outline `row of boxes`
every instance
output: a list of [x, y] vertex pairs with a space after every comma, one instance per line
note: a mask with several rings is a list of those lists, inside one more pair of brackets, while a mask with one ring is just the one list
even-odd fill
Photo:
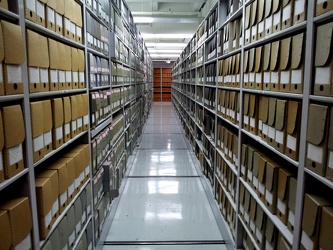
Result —
[[206, 69], [205, 75], [206, 73], [206, 81], [205, 83], [209, 85], [216, 85], [216, 63], [212, 63], [207, 65], [206, 64], [205, 71]]
[[1, 249], [17, 249], [28, 250], [32, 249], [31, 233], [32, 229], [32, 218], [30, 206], [29, 199], [28, 197], [20, 197], [22, 198], [17, 198], [6, 201], [2, 201], [0, 205], [0, 231], [2, 232], [0, 235]]
[[233, 133], [225, 127], [221, 125], [218, 125], [217, 132], [217, 145], [221, 150], [221, 152], [225, 158], [229, 161], [237, 168], [238, 154], [238, 135]]
[[94, 54], [89, 53], [89, 70], [90, 88], [100, 87], [105, 86], [110, 86], [111, 84], [110, 79], [110, 75], [109, 60], [96, 56], [92, 55]]
[[110, 2], [107, 0], [86, 0], [86, 6], [91, 9], [92, 12], [106, 24], [109, 25], [110, 22], [111, 10]]
[[212, 10], [210, 14], [207, 16], [206, 23], [206, 29], [207, 37], [208, 37], [215, 32], [214, 31], [218, 28], [218, 9], [216, 6], [216, 8]]
[[235, 174], [230, 168], [228, 164], [220, 154], [217, 154], [216, 159], [216, 174], [220, 181], [220, 182], [230, 195], [231, 197], [233, 202], [235, 203], [236, 197], [236, 190], [237, 178]]
[[230, 232], [234, 240], [236, 237], [236, 225], [237, 215], [235, 210], [234, 210], [232, 205], [229, 200], [227, 195], [224, 191], [218, 180], [216, 178], [215, 198], [216, 200], [221, 213], [225, 221], [229, 226]]
[[81, 43], [83, 42], [82, 35], [82, 29], [83, 25], [82, 20], [82, 6], [74, 0], [51, 0], [47, 1], [39, 0], [25, 0], [25, 18], [36, 23], [72, 40]]
[[128, 64], [129, 60], [129, 51], [127, 47], [125, 45], [120, 38], [118, 38], [115, 34], [111, 32], [111, 40], [110, 44], [112, 53], [110, 54], [111, 58], [119, 61], [123, 63]]
[[297, 181], [294, 174], [291, 170], [282, 167], [276, 162], [260, 151], [250, 145], [244, 144], [242, 146], [241, 169], [241, 177], [248, 182], [252, 189], [256, 192], [257, 196], [272, 214], [277, 216], [288, 228], [293, 233], [295, 212], [296, 192]]
[[216, 97], [216, 89], [214, 88], [206, 88], [204, 92], [204, 105], [209, 108], [215, 110], [216, 100], [215, 95]]
[[120, 108], [123, 103], [123, 101], [121, 97], [122, 97], [121, 88], [114, 88], [112, 89], [111, 100], [112, 110], [115, 112], [116, 111]]
[[218, 75], [216, 84], [223, 86], [239, 88], [240, 86], [240, 53], [239, 53], [225, 59], [219, 60], [218, 65]]
[[107, 118], [111, 115], [112, 110], [111, 105], [111, 92], [110, 90], [106, 90], [104, 91], [93, 92], [90, 94], [91, 100], [91, 126], [94, 127], [98, 125], [100, 121], [101, 121]]
[[206, 49], [205, 47], [206, 51], [207, 57], [206, 56], [207, 61], [212, 59], [216, 57], [217, 53], [217, 35], [214, 35], [206, 44]]
[[38, 161], [53, 150], [59, 147], [64, 143], [75, 137], [82, 132], [87, 130], [89, 125], [88, 106], [88, 94], [80, 94], [82, 95], [77, 95], [42, 101], [32, 102], [30, 103], [32, 127], [32, 132], [34, 156], [34, 162]]
[[[203, 122], [204, 126], [203, 127], [203, 131], [207, 136], [211, 137], [214, 142], [215, 132], [215, 120], [213, 115], [212, 117], [212, 114], [207, 112], [207, 113], [204, 114], [204, 118]], [[189, 120], [189, 117], [188, 118]]]
[[100, 52], [107, 56], [109, 55], [109, 51], [110, 47], [109, 48], [110, 40], [109, 42], [110, 33], [108, 29], [98, 21], [94, 19], [95, 18], [88, 13], [87, 14], [87, 33], [86, 31], [87, 37], [87, 46], [90, 48]]
[[106, 195], [104, 195], [101, 199], [96, 209], [94, 216], [94, 226], [95, 231], [94, 233], [96, 242], [97, 241], [99, 241], [106, 219], [110, 205], [110, 198]]
[[126, 84], [130, 83], [130, 75], [132, 79], [131, 80], [132, 84], [134, 81], [135, 71], [131, 70], [128, 68], [118, 63], [114, 62], [112, 62], [112, 84], [113, 86], [118, 85]]
[[333, 108], [330, 106], [314, 104], [310, 104], [309, 111], [307, 134], [306, 153], [306, 168], [307, 168], [321, 176], [325, 176], [329, 180], [333, 181], [333, 114]]
[[240, 112], [240, 93], [235, 91], [230, 91], [218, 89], [218, 97], [217, 103], [218, 101], [217, 110], [219, 115], [226, 119], [234, 124], [238, 125], [239, 124]]
[[[76, 244], [78, 249], [92, 249], [92, 240], [93, 236], [92, 229], [92, 223], [90, 222], [88, 223], [88, 218], [90, 217], [92, 209], [91, 208], [91, 202], [92, 196], [90, 183], [81, 193], [79, 197], [75, 201], [66, 214], [52, 233], [45, 243], [42, 248], [43, 250], [60, 249], [71, 249]], [[80, 239], [78, 238], [87, 223], [88, 224], [85, 231]]]
[[20, 172], [24, 169], [24, 163], [23, 144], [26, 136], [25, 133], [25, 125], [22, 110], [20, 106], [21, 105], [5, 106], [0, 111], [0, 175], [0, 182], [2, 182], [6, 179], [9, 179], [14, 176]]
[[255, 135], [259, 135], [263, 141], [275, 148], [278, 151], [285, 154], [292, 159], [298, 160], [299, 139], [300, 127], [300, 120], [301, 104], [296, 101], [290, 101], [271, 97], [259, 96], [245, 93], [243, 103], [244, 107], [244, 129]]

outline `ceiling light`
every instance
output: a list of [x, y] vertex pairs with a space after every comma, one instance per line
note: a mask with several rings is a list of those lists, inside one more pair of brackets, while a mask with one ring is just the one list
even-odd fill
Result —
[[179, 54], [151, 54], [150, 56], [154, 58], [178, 58], [179, 56]]
[[179, 38], [181, 39], [188, 38], [192, 38], [193, 36], [193, 34], [156, 34], [146, 33], [142, 33], [142, 37], [148, 39], [154, 38], [169, 39], [175, 39]]
[[148, 49], [150, 53], [176, 53], [180, 54], [182, 51], [183, 50], [168, 49]]
[[133, 17], [134, 22], [137, 23], [151, 23], [153, 22], [153, 18], [151, 17]]
[[185, 43], [146, 43], [146, 46], [149, 47], [177, 47], [184, 48], [188, 45]]

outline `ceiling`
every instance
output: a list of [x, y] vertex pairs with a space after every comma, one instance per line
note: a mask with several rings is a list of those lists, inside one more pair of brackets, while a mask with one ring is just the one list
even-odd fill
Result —
[[126, 0], [127, 3], [143, 37], [153, 60], [171, 61], [176, 59], [192, 37], [199, 25], [212, 7], [213, 7], [218, 0], [135, 0]]

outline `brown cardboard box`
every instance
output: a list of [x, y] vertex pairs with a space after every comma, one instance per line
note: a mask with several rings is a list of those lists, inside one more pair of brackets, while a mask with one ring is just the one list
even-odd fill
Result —
[[280, 0], [273, 0], [272, 10], [273, 20], [273, 33], [279, 32], [281, 29], [281, 18], [282, 10], [281, 12], [282, 2], [281, 4]]
[[65, 51], [65, 58], [66, 58], [64, 63], [65, 77], [65, 82], [66, 84], [65, 89], [73, 89], [72, 69], [72, 50], [70, 46], [66, 45], [64, 45]]
[[259, 47], [258, 46], [255, 50], [255, 67], [254, 72], [255, 70], [255, 84], [254, 89], [261, 90], [262, 90], [263, 78], [262, 70], [263, 66], [263, 46]]
[[27, 30], [27, 47], [28, 67], [28, 71], [29, 91], [30, 93], [37, 92], [41, 92], [40, 75], [39, 66], [41, 57], [40, 48], [40, 44], [39, 37], [38, 33], [32, 32], [34, 31]]
[[269, 104], [269, 97], [264, 96], [260, 96], [259, 99], [259, 109], [258, 132], [258, 136], [260, 136], [263, 141], [267, 141], [268, 132], [268, 128], [267, 123], [268, 125]]
[[307, 1], [305, 0], [295, 0], [294, 13], [293, 23], [294, 25], [302, 22], [306, 20], [307, 8]]
[[78, 48], [78, 53], [79, 69], [79, 88], [85, 88], [85, 58], [84, 51], [79, 49]]
[[327, 159], [326, 174], [326, 178], [327, 178], [332, 181], [333, 181], [333, 110], [331, 107], [330, 116], [330, 122], [329, 131], [328, 148]]
[[258, 32], [257, 28], [258, 18], [258, 1], [256, 0], [252, 3], [251, 8], [251, 18], [250, 22], [251, 30], [251, 42], [253, 42], [257, 40]]
[[292, 249], [288, 242], [285, 239], [280, 232], [279, 234], [277, 246], [277, 250], [290, 250]]
[[322, 210], [320, 227], [319, 236], [319, 249], [326, 250], [332, 249], [333, 248], [332, 235], [331, 235], [333, 223], [333, 208], [331, 207], [324, 207]]
[[12, 245], [11, 228], [11, 226], [8, 212], [5, 210], [0, 210], [0, 235], [1, 249], [10, 249]]
[[282, 168], [279, 169], [278, 178], [278, 192], [277, 207], [277, 211], [276, 213], [278, 218], [286, 225], [287, 225], [288, 211], [288, 198], [289, 188], [290, 178], [294, 175], [286, 169]]
[[2, 151], [4, 147], [4, 130], [3, 125], [2, 112], [0, 109], [0, 183], [3, 182], [5, 177], [4, 172], [4, 168], [3, 155], [3, 151]]
[[256, 242], [260, 249], [264, 249], [265, 239], [265, 232], [266, 216], [263, 210], [260, 206], [261, 205], [257, 205], [256, 216], [256, 225], [255, 236]]
[[244, 205], [244, 219], [246, 224], [249, 225], [250, 221], [250, 205], [251, 197], [250, 193], [246, 190], [245, 189]]
[[303, 212], [302, 225], [302, 229], [300, 249], [317, 249], [319, 239], [320, 227], [320, 222], [322, 214], [322, 207], [332, 206], [332, 203], [322, 197], [310, 194], [305, 194], [304, 201]]
[[64, 28], [64, 36], [70, 39], [75, 40], [75, 35], [76, 34], [72, 33], [71, 26], [71, 21], [73, 20], [73, 16], [72, 16], [74, 11], [75, 11], [73, 7], [74, 7], [73, 1], [69, 0], [71, 1], [64, 1], [64, 10], [65, 10], [63, 18]]
[[270, 220], [268, 216], [266, 220], [265, 233], [265, 237], [266, 239], [265, 244], [265, 248], [263, 249], [276, 249], [278, 235], [278, 231], [277, 229], [271, 220]]
[[76, 95], [77, 103], [77, 112], [78, 110], [77, 119], [77, 134], [78, 134], [82, 133], [83, 129], [83, 114], [84, 110], [83, 105], [84, 104], [83, 101], [82, 95]]
[[78, 133], [77, 125], [78, 111], [78, 107], [77, 100], [76, 96], [70, 96], [71, 108], [71, 138], [74, 138]]
[[52, 222], [52, 217], [53, 193], [53, 189], [50, 178], [36, 178], [35, 180], [36, 194], [38, 212], [39, 230], [39, 235], [41, 240], [45, 240], [51, 229], [53, 223]]
[[55, 91], [59, 89], [59, 84], [58, 71], [60, 63], [60, 59], [59, 55], [58, 44], [55, 40], [48, 38], [49, 52], [50, 64], [49, 75], [50, 91]]
[[241, 176], [246, 182], [247, 178], [247, 165], [248, 149], [248, 145], [244, 144], [242, 144], [242, 148], [241, 165]]
[[276, 115], [276, 107], [277, 99], [272, 97], [270, 97], [269, 100], [269, 106], [268, 123], [268, 134], [267, 143], [273, 147], [274, 146], [275, 138], [276, 130], [275, 132], [275, 127], [276, 119], [275, 121]]
[[[304, 63], [305, 40], [305, 38], [304, 40], [305, 33], [301, 33], [292, 37], [291, 62], [291, 78], [290, 91], [293, 93], [303, 93], [303, 89]], [[304, 0], [298, 0], [299, 2]], [[298, 5], [296, 2], [296, 6]]]
[[25, 249], [31, 249], [31, 244], [30, 233], [32, 229], [32, 223], [31, 212], [29, 202], [29, 200], [26, 196], [21, 198], [17, 198], [0, 205], [0, 210], [7, 210], [9, 217], [10, 224], [11, 230], [11, 236], [12, 246], [17, 246], [21, 243], [25, 245]]
[[257, 152], [257, 150], [251, 146], [249, 144], [248, 148], [247, 161], [247, 183], [248, 181], [249, 185], [251, 185], [253, 178], [253, 157], [255, 152]]
[[251, 28], [250, 24], [251, 16], [251, 5], [249, 5], [246, 7], [245, 14], [244, 28], [245, 30], [245, 45], [249, 44], [251, 41]]
[[59, 187], [58, 194], [59, 200], [59, 204], [60, 214], [63, 212], [67, 205], [67, 190], [69, 185], [67, 168], [66, 163], [60, 162], [56, 162], [46, 168], [49, 170], [57, 170]]
[[56, 9], [56, 5], [57, 1], [55, 0], [49, 0], [47, 1], [46, 12], [46, 28], [55, 32], [56, 28], [56, 15], [55, 11]]
[[34, 155], [33, 153], [34, 163], [35, 163], [44, 157], [45, 153], [44, 144], [44, 139], [43, 135], [44, 129], [44, 121], [43, 102], [41, 101], [37, 102], [30, 102], [32, 130], [33, 145]]
[[84, 158], [82, 158], [82, 156], [81, 151], [77, 149], [78, 150], [73, 150], [65, 154], [64, 157], [69, 157], [74, 159], [75, 167], [75, 183], [74, 187], [77, 191], [79, 190], [84, 179], [84, 169], [83, 164]]
[[67, 172], [68, 176], [68, 183], [67, 198], [68, 202], [71, 202], [76, 194], [77, 194], [77, 190], [75, 188], [75, 181], [76, 175], [75, 177], [76, 172], [75, 159], [71, 157], [63, 157], [58, 160], [59, 163], [66, 163]]
[[64, 12], [65, 12], [64, 8], [65, 8], [64, 4], [64, 0], [56, 0], [56, 33], [61, 34], [59, 35], [64, 35], [63, 18]]
[[83, 106], [82, 105], [83, 122], [83, 131], [87, 131], [89, 127], [90, 118], [89, 115], [89, 99], [88, 94], [82, 94]]
[[250, 61], [249, 56], [250, 53], [249, 50], [245, 51], [244, 50], [243, 66], [244, 77], [243, 82], [243, 88], [249, 88], [249, 59]]
[[48, 91], [50, 90], [49, 77], [49, 72], [50, 62], [48, 46], [48, 41], [46, 37], [39, 35], [39, 46], [40, 44], [39, 52], [40, 56], [41, 54], [39, 61], [39, 65], [40, 85], [40, 91], [45, 92], [43, 91]]
[[77, 4], [79, 3], [74, 2], [74, 3], [76, 6], [76, 24], [76, 32], [75, 37], [76, 35], [76, 40], [77, 42], [82, 44], [82, 29], [83, 25], [82, 10], [81, 5]]
[[32, 0], [24, 0], [25, 6], [25, 18], [31, 21], [36, 22], [37, 18], [36, 19], [36, 14], [37, 10], [36, 1]]
[[249, 131], [250, 129], [250, 123], [249, 119], [251, 118], [249, 118], [250, 112], [250, 94], [245, 93], [244, 95], [243, 106], [244, 117], [243, 120], [243, 126], [245, 130]]
[[244, 211], [245, 193], [245, 189], [244, 185], [240, 182], [239, 187], [239, 213], [242, 218], [244, 218]]
[[88, 179], [90, 175], [90, 149], [89, 144], [83, 144], [78, 146], [82, 151], [81, 154], [84, 159], [83, 163], [86, 179]]
[[288, 224], [288, 228], [292, 233], [294, 230], [295, 216], [296, 198], [297, 183], [297, 179], [291, 176], [289, 184], [288, 201], [288, 221], [287, 226]]
[[294, 4], [294, 1], [292, 0], [284, 0], [282, 6], [282, 29], [285, 29], [290, 27], [293, 23]]
[[5, 93], [6, 95], [19, 94], [23, 93], [22, 65], [25, 60], [25, 48], [22, 31], [20, 26], [1, 20], [2, 29], [3, 33], [4, 49], [4, 77]]
[[318, 16], [330, 11], [331, 10], [333, 10], [333, 3], [330, 1], [326, 1], [316, 0], [316, 16]]
[[333, 46], [332, 47], [333, 26], [333, 22], [318, 26], [317, 31], [316, 43], [315, 60], [315, 74], [314, 87], [313, 89], [314, 95], [328, 96], [332, 94], [332, 73], [333, 61], [330, 56]]
[[281, 40], [280, 45], [280, 62], [279, 67], [280, 73], [279, 71], [280, 76], [280, 80], [279, 89], [280, 92], [290, 92], [291, 86], [290, 87], [291, 77], [290, 65], [291, 63], [291, 37]]
[[8, 179], [12, 177], [24, 169], [24, 161], [22, 145], [25, 139], [25, 130], [23, 116], [21, 108], [18, 104], [13, 106], [8, 106], [3, 108], [3, 114], [4, 136], [4, 162], [5, 178]]
[[265, 35], [267, 36], [272, 34], [273, 32], [273, 17], [272, 10], [273, 0], [266, 0], [265, 3]]
[[59, 81], [58, 86], [59, 90], [65, 90], [66, 88], [66, 64], [68, 63], [64, 63], [62, 59], [64, 59], [64, 61], [67, 59], [66, 50], [65, 44], [58, 42], [57, 44], [59, 56], [59, 62], [60, 62], [58, 66], [58, 79]]
[[[279, 91], [280, 77], [279, 70], [279, 66], [278, 62], [280, 61], [279, 54], [280, 56], [279, 50], [280, 52], [280, 41], [275, 41], [277, 42], [273, 42], [271, 46], [271, 50], [270, 67], [271, 73], [270, 80], [271, 78], [270, 89], [272, 91]], [[275, 1], [277, 0], [273, 0]]]
[[78, 50], [75, 48], [71, 47], [71, 62], [72, 80], [72, 85], [73, 89], [75, 89], [79, 88], [79, 57]]
[[329, 115], [330, 109], [329, 107], [315, 104], [310, 104], [309, 111], [308, 123], [307, 134], [307, 148], [306, 167], [312, 171], [322, 176], [325, 176], [326, 169], [327, 151], [328, 132], [329, 124]]
[[266, 169], [267, 163], [272, 161], [271, 159], [264, 155], [260, 155], [258, 165], [258, 170], [259, 168], [258, 175], [258, 180], [259, 182], [258, 187], [257, 194], [260, 200], [264, 203], [265, 203], [265, 195], [266, 187], [265, 189], [266, 177]]
[[289, 100], [288, 102], [287, 129], [287, 134], [286, 143], [285, 154], [292, 159], [297, 161], [298, 160], [299, 150], [300, 132], [301, 110], [301, 103], [296, 101], [293, 101]]
[[55, 149], [61, 146], [63, 143], [64, 136], [63, 131], [64, 118], [63, 105], [63, 101], [61, 98], [51, 99], [52, 115], [52, 122], [53, 126], [52, 130], [52, 134], [53, 148]]
[[46, 26], [46, 20], [45, 16], [46, 6], [47, 0], [36, 0], [36, 23], [44, 27]]
[[1, 0], [0, 6], [1, 8], [9, 10], [8, 9], [8, 0], [3, 0], [2, 2]]
[[60, 213], [59, 208], [59, 192], [58, 194], [59, 186], [58, 174], [57, 170], [44, 170], [35, 177], [37, 178], [49, 178], [51, 183], [52, 189], [52, 203], [53, 201], [52, 208], [52, 222], [54, 223], [55, 221], [58, 217]]
[[254, 152], [253, 159], [253, 174], [252, 181], [251, 185], [254, 191], [258, 193], [257, 194], [259, 193], [259, 169], [260, 159], [264, 154], [262, 152], [256, 151], [258, 152]]
[[53, 124], [52, 121], [52, 115], [51, 100], [47, 100], [43, 101], [43, 109], [44, 129], [43, 133], [44, 141], [44, 149], [45, 155], [53, 150], [52, 131]]
[[258, 40], [259, 40], [265, 37], [265, 2], [267, 1], [263, 0], [258, 0], [258, 31], [257, 29], [258, 36]]
[[[264, 46], [264, 50], [263, 67], [263, 90], [269, 91], [271, 88], [271, 84], [270, 86], [271, 80], [270, 64], [271, 58], [271, 43], [269, 43]], [[266, 2], [266, 6], [270, 3], [268, 2], [270, 1]]]
[[64, 142], [66, 142], [70, 140], [71, 138], [71, 129], [72, 113], [70, 97], [62, 97], [63, 101], [64, 117], [64, 134], [63, 132], [64, 138]]
[[286, 140], [287, 120], [287, 100], [277, 100], [276, 104], [275, 131], [275, 136], [274, 147], [275, 149], [283, 154], [285, 152]]
[[273, 214], [277, 213], [276, 212], [278, 184], [278, 172], [280, 167], [277, 163], [273, 162], [267, 162], [266, 166], [266, 170], [265, 187], [266, 187], [265, 194], [265, 204], [269, 211]]
[[255, 135], [257, 135], [258, 127], [258, 96], [254, 95], [250, 95], [250, 101], [249, 114], [250, 128], [249, 132]]
[[254, 197], [251, 196], [251, 199], [250, 204], [251, 202], [250, 209], [250, 222], [248, 227], [252, 235], [255, 236], [256, 224], [255, 226], [256, 221], [256, 217], [257, 203]]
[[248, 84], [249, 82], [248, 88], [250, 89], [254, 89], [255, 87], [255, 76], [256, 54], [256, 50], [257, 49], [253, 48], [249, 50], [249, 79]]
[[[4, 70], [3, 68], [4, 52], [5, 54], [4, 49], [4, 43], [3, 39], [0, 39], [0, 75], [2, 76], [0, 80], [0, 94], [1, 96], [4, 95], [4, 88], [3, 71]], [[4, 38], [3, 37], [3, 34], [2, 27], [0, 24], [0, 37]]]

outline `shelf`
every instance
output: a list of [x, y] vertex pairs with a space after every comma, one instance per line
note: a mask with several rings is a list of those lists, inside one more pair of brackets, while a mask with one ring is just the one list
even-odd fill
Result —
[[225, 59], [241, 52], [242, 48], [237, 48], [239, 49], [236, 49], [220, 56], [217, 58], [218, 60]]
[[240, 88], [230, 87], [217, 85], [217, 88], [220, 89], [224, 90], [235, 91], [239, 92], [240, 90]]
[[291, 27], [285, 29], [276, 33], [274, 33], [265, 37], [264, 38], [247, 45], [244, 46], [245, 51], [246, 50], [263, 45], [278, 39], [289, 35], [292, 34], [293, 34], [298, 31], [305, 30], [307, 26], [307, 21], [304, 21], [304, 22], [297, 24]]
[[91, 131], [91, 138], [93, 138], [106, 128], [106, 127], [112, 123], [112, 120], [110, 115], [109, 117], [105, 118], [98, 123], [93, 130], [92, 128]]
[[218, 29], [218, 30], [225, 26], [232, 21], [233, 21], [242, 15], [242, 12], [243, 6], [241, 6], [237, 9], [239, 10], [237, 10], [228, 18], [227, 19]]
[[304, 168], [305, 172], [307, 173], [319, 181], [327, 186], [331, 189], [333, 189], [333, 182], [328, 179], [325, 177], [319, 175], [307, 168]]
[[91, 53], [98, 56], [103, 58], [109, 60], [109, 56], [102, 53], [91, 48], [87, 47], [88, 54], [89, 53]]
[[88, 131], [85, 131], [83, 132], [67, 142], [63, 144], [63, 145], [47, 154], [40, 160], [32, 165], [35, 167], [36, 167], [47, 160], [51, 157], [56, 154], [63, 149], [74, 142], [75, 141], [82, 137], [83, 135], [87, 134]]
[[111, 87], [111, 85], [107, 85], [107, 86], [93, 87], [88, 90], [93, 91], [104, 90], [112, 88]]
[[24, 97], [24, 95], [23, 94], [19, 94], [17, 95], [10, 95], [0, 96], [0, 103], [14, 101], [22, 100]]
[[213, 63], [217, 61], [217, 57], [215, 56], [214, 58], [210, 59], [209, 60], [204, 62], [204, 65], [207, 65]]
[[52, 234], [56, 228], [57, 228], [59, 224], [65, 216], [69, 210], [74, 204], [75, 202], [80, 196], [82, 192], [87, 186], [90, 182], [90, 178], [89, 180], [87, 180], [85, 184], [81, 187], [80, 191], [76, 194], [72, 201], [67, 205], [65, 209], [56, 220], [53, 225], [48, 235], [45, 240], [41, 241], [40, 242], [40, 247], [41, 249]]
[[262, 140], [261, 139], [259, 136], [255, 135], [252, 134], [244, 129], [241, 129], [241, 131], [249, 137], [260, 143], [260, 144], [264, 146], [275, 153], [276, 154], [280, 157], [291, 163], [293, 165], [297, 167], [299, 166], [299, 163], [296, 161], [295, 161], [288, 157], [284, 154], [278, 151], [273, 147], [269, 145], [269, 144]]
[[24, 170], [23, 170], [11, 178], [0, 183], [0, 191], [4, 189], [16, 181], [29, 172], [29, 169], [28, 168], [24, 168]]
[[215, 172], [215, 177], [219, 183], [222, 188], [224, 193], [227, 197], [227, 200], [228, 198], [230, 204], [231, 204], [234, 211], [238, 210], [236, 209], [237, 207], [230, 194], [229, 195], [229, 191], [227, 191], [222, 182], [220, 179], [220, 178]]
[[294, 244], [293, 243], [293, 235], [289, 230], [286, 225], [283, 224], [277, 216], [272, 214], [258, 197], [256, 192], [251, 188], [247, 182], [245, 182], [241, 177], [240, 180], [244, 186], [249, 192], [253, 198], [255, 198], [256, 201], [260, 206], [268, 217], [269, 217], [274, 224], [290, 245]]
[[64, 95], [76, 94], [85, 93], [88, 91], [85, 89], [71, 89], [69, 90], [51, 91], [45, 92], [33, 93], [29, 94], [30, 99], [41, 98], [48, 97], [52, 97]]
[[257, 249], [259, 250], [260, 249], [256, 242], [256, 241], [253, 237], [250, 231], [240, 215], [237, 215], [242, 225], [248, 236], [248, 238], [249, 236], [256, 250]]
[[215, 114], [215, 110], [212, 109], [208, 107], [204, 106], [204, 108], [214, 114]]
[[108, 24], [103, 21], [105, 20], [100, 19], [96, 13], [92, 11], [89, 7], [86, 6], [86, 8], [90, 15], [97, 21], [101, 24], [105, 26], [105, 27], [109, 29], [110, 28]]
[[278, 92], [268, 91], [261, 90], [245, 89], [241, 89], [246, 93], [250, 93], [263, 95], [279, 97], [289, 98], [300, 99], [300, 101], [303, 97], [303, 94], [298, 94], [282, 92]]
[[7, 17], [8, 19], [15, 20], [19, 20], [19, 15], [12, 12], [3, 8], [0, 8], [0, 16]]
[[203, 146], [202, 142], [197, 139], [195, 139], [195, 140], [201, 151], [203, 151]]
[[324, 22], [324, 21], [332, 19], [333, 14], [333, 10], [332, 10], [328, 12], [316, 17], [314, 17], [313, 22], [318, 24]]
[[77, 238], [75, 243], [72, 249], [77, 249], [79, 241], [81, 240], [83, 235], [89, 224], [92, 219], [92, 215], [90, 215], [87, 220], [85, 224], [81, 229], [81, 231], [78, 237]]
[[216, 149], [217, 151], [225, 162], [226, 162], [229, 167], [237, 177], [238, 174], [237, 170], [233, 163], [230, 162], [225, 156], [225, 155], [220, 148], [217, 147]]
[[321, 96], [310, 95], [310, 100], [315, 101], [326, 103], [333, 104], [333, 97]]
[[216, 114], [217, 117], [221, 119], [225, 122], [237, 129], [239, 129], [239, 126], [235, 124], [223, 117], [219, 114]]
[[81, 49], [85, 49], [85, 47], [84, 45], [72, 40], [59, 34], [44, 27], [32, 22], [32, 21], [25, 19], [25, 23], [27, 28], [31, 29], [37, 32], [47, 36], [58, 40], [74, 47]]

